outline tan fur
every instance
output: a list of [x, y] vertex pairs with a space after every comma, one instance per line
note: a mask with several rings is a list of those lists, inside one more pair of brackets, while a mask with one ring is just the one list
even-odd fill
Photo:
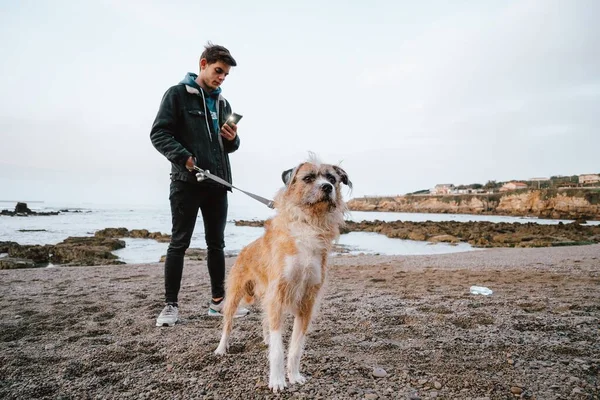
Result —
[[[294, 169], [286, 186], [278, 192], [275, 198], [276, 215], [265, 223], [265, 234], [248, 245], [240, 253], [227, 278], [223, 333], [217, 354], [225, 354], [232, 326], [233, 316], [243, 298], [249, 303], [258, 300], [265, 313], [263, 328], [265, 343], [269, 344], [270, 364], [270, 378], [269, 387], [276, 391], [286, 386], [282, 363], [283, 359], [280, 337], [285, 312], [291, 312], [295, 318], [288, 358], [288, 377], [291, 383], [304, 383], [305, 379], [298, 371], [305, 335], [313, 318], [325, 283], [328, 254], [339, 235], [339, 228], [344, 224], [344, 216], [347, 210], [340, 191], [341, 180], [345, 177], [344, 183], [351, 185], [344, 171], [339, 167], [321, 163], [312, 158]], [[335, 182], [329, 197], [323, 189], [334, 176]]]

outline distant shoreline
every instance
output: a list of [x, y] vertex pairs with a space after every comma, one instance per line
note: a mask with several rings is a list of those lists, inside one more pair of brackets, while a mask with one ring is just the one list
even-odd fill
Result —
[[392, 197], [375, 196], [371, 197], [354, 198], [348, 201], [348, 207], [352, 211], [404, 212], [413, 213], [458, 214], [481, 215], [489, 215], [574, 220], [600, 220], [600, 189], [586, 189], [579, 188], [559, 190], [553, 189], [527, 190], [517, 190], [497, 193], [477, 194], [455, 194], [403, 195]]

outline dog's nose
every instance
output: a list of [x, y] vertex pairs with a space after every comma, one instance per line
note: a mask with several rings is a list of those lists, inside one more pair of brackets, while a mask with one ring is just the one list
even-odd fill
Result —
[[329, 183], [325, 183], [321, 185], [321, 188], [325, 193], [330, 194], [332, 191], [333, 190], [333, 186]]

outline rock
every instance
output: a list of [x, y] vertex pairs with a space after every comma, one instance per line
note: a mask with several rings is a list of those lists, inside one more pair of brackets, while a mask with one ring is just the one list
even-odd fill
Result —
[[417, 392], [411, 392], [408, 398], [410, 400], [421, 400], [421, 398]]
[[427, 240], [427, 236], [422, 232], [410, 232], [408, 235], [408, 239], [410, 240], [421, 241], [425, 241]]
[[146, 229], [131, 229], [133, 230], [129, 231], [129, 237], [136, 238], [148, 238], [150, 234], [150, 232]]
[[36, 263], [31, 260], [15, 258], [8, 257], [0, 258], [0, 270], [7, 269], [33, 268], [36, 267]]
[[583, 390], [581, 388], [577, 387], [576, 387], [572, 390], [571, 394], [574, 395], [580, 395], [584, 394]]
[[374, 377], [381, 378], [385, 377], [388, 375], [386, 371], [382, 368], [378, 367], [375, 367], [372, 372], [372, 374]]
[[[184, 256], [186, 260], [197, 260], [201, 261], [206, 260], [207, 256], [207, 251], [206, 249], [194, 248], [188, 248], [185, 253], [185, 256]], [[159, 261], [160, 262], [164, 262], [166, 258], [166, 255], [162, 255]], [[231, 256], [227, 254], [224, 256], [228, 257]]]
[[26, 203], [24, 203], [18, 202], [15, 207], [15, 208], [14, 212], [16, 213], [31, 214], [32, 212], [28, 207]]
[[42, 216], [59, 215], [59, 212], [35, 212], [28, 208], [27, 203], [18, 202], [15, 207], [15, 211], [3, 210], [0, 213], [0, 215], [7, 216]]
[[364, 398], [368, 400], [374, 400], [378, 399], [378, 395], [374, 393], [367, 393], [369, 394], [365, 394]]
[[171, 238], [171, 235], [165, 234], [158, 232], [151, 232], [148, 237], [149, 239], [153, 239], [159, 242], [166, 243], [170, 242]]
[[129, 237], [133, 238], [152, 239], [161, 242], [169, 242], [171, 237], [170, 235], [157, 232], [150, 232], [146, 229], [132, 229], [131, 231], [123, 227], [118, 228], [106, 228], [95, 232], [94, 237], [111, 238], [124, 238]]
[[532, 393], [528, 390], [526, 390], [522, 392], [520, 396], [521, 399], [528, 399], [526, 400], [534, 399], [534, 397]]
[[27, 263], [20, 262], [16, 264], [6, 260], [6, 266], [10, 262], [14, 268], [26, 268], [38, 266], [41, 264], [46, 264], [51, 261], [55, 264], [69, 265], [73, 266], [82, 265], [110, 265], [125, 264], [115, 255], [111, 252], [125, 247], [125, 242], [121, 240], [116, 239], [92, 237], [69, 237], [62, 242], [55, 245], [28, 245], [10, 244], [7, 249], [9, 257], [0, 260], [20, 259], [30, 261]]
[[185, 257], [186, 257], [193, 260], [205, 260], [207, 257], [207, 250], [205, 249], [193, 248], [189, 248], [186, 250]]
[[523, 389], [517, 386], [514, 386], [510, 388], [512, 394], [519, 395], [522, 393]]
[[10, 241], [0, 241], [0, 254], [3, 253], [7, 253], [9, 252], [9, 248], [13, 246], [19, 246], [18, 243]]
[[27, 259], [39, 264], [48, 262], [53, 246], [49, 245], [19, 245], [17, 244], [12, 246], [8, 249], [8, 253], [9, 257], [20, 258]]
[[94, 235], [95, 237], [108, 238], [118, 238], [129, 237], [130, 234], [128, 229], [126, 228], [120, 227], [122, 228], [106, 228], [95, 232]]
[[448, 243], [456, 243], [460, 242], [460, 240], [454, 236], [445, 234], [447, 235], [437, 235], [429, 238], [428, 241], [435, 243], [443, 242]]
[[234, 220], [234, 224], [237, 226], [241, 226], [258, 227], [263, 227], [264, 225], [264, 221], [258, 220], [251, 220], [253, 221], [247, 220]]
[[442, 384], [440, 382], [436, 381], [435, 380], [434, 385], [435, 389], [440, 390], [442, 388]]

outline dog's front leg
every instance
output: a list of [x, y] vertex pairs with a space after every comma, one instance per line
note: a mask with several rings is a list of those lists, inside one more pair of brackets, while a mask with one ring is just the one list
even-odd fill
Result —
[[313, 314], [313, 310], [319, 289], [319, 287], [314, 287], [305, 295], [302, 304], [295, 317], [291, 341], [289, 349], [287, 366], [288, 378], [291, 384], [297, 383], [302, 384], [306, 383], [306, 379], [300, 372], [300, 360], [303, 353], [306, 335]]
[[278, 390], [282, 391], [286, 386], [284, 364], [284, 353], [281, 326], [282, 328], [282, 316], [283, 312], [282, 307], [282, 299], [276, 297], [276, 298], [269, 302], [268, 311], [267, 311], [269, 322], [269, 356], [270, 368], [269, 387], [275, 394]]
[[302, 384], [306, 383], [306, 378], [300, 374], [299, 367], [300, 369], [300, 361], [303, 351], [305, 339], [305, 331], [303, 327], [305, 324], [305, 318], [298, 315], [295, 317], [291, 341], [289, 349], [287, 367], [288, 379], [291, 384], [297, 383]]

